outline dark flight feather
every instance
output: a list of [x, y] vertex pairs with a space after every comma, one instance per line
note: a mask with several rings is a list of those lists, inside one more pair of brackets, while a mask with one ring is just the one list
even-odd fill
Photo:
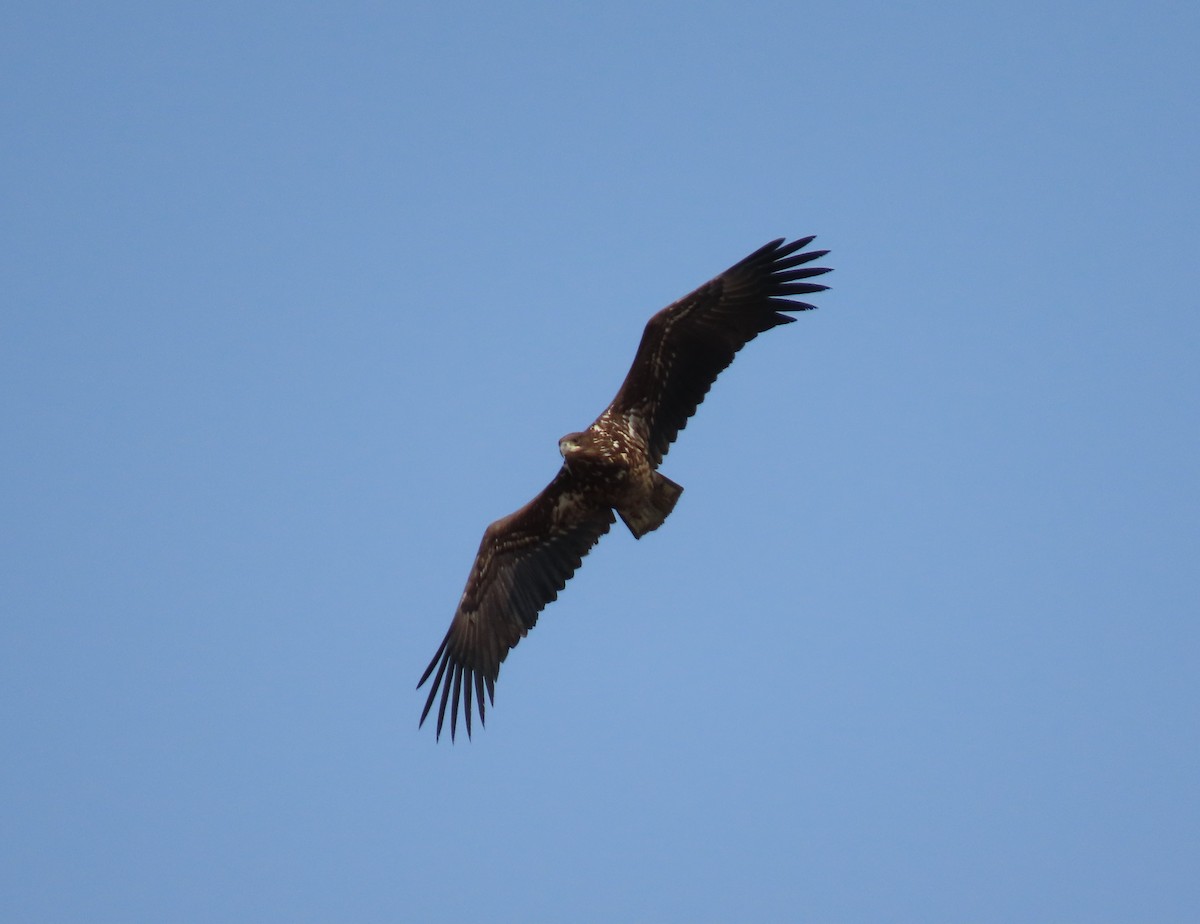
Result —
[[654, 315], [646, 325], [635, 359], [611, 407], [622, 414], [639, 413], [649, 424], [651, 457], [657, 466], [721, 372], [731, 363], [736, 353], [760, 333], [796, 319], [780, 312], [814, 309], [811, 303], [789, 300], [786, 296], [811, 294], [828, 289], [825, 285], [795, 282], [828, 272], [826, 267], [793, 268], [827, 255], [825, 250], [796, 253], [814, 240], [808, 237], [786, 244], [782, 238], [769, 243], [701, 287]]
[[[440, 739], [449, 705], [451, 739], [455, 738], [460, 705], [469, 737], [472, 731], [472, 711], [477, 710], [481, 726], [485, 721], [485, 686], [488, 703], [494, 704], [494, 685], [507, 654], [533, 628], [542, 609], [557, 597], [586, 555], [615, 521], [614, 509], [583, 476], [564, 464], [547, 487], [520, 510], [491, 524], [485, 532], [463, 594], [447, 634], [417, 685], [433, 680], [419, 721], [422, 726], [437, 701], [437, 735]], [[814, 305], [791, 297], [825, 291], [824, 285], [803, 281], [827, 272], [827, 268], [806, 265], [828, 253], [824, 250], [804, 251], [814, 238], [808, 237], [787, 243], [782, 238], [769, 243], [680, 300], [655, 314], [647, 324], [631, 367], [613, 402], [595, 423], [618, 421], [641, 434], [643, 458], [634, 461], [655, 470], [718, 376], [743, 346], [762, 332], [796, 320], [787, 313], [812, 309]]]
[[[565, 464], [552, 481], [534, 500], [516, 512], [491, 524], [484, 534], [464, 592], [446, 637], [418, 683], [418, 689], [437, 670], [420, 720], [423, 725], [441, 689], [436, 732], [440, 738], [449, 701], [451, 737], [456, 734], [460, 685], [465, 675], [468, 707], [473, 685], [481, 724], [485, 723], [484, 683], [491, 703], [501, 662], [536, 623], [539, 612], [556, 598], [588, 552], [615, 521], [613, 509], [593, 503], [586, 494], [575, 490]], [[465, 709], [466, 731], [471, 734], [471, 709]]]

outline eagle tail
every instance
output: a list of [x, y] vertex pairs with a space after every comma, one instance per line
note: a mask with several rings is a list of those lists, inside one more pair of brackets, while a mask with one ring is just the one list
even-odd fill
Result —
[[650, 496], [646, 501], [636, 507], [618, 508], [617, 512], [634, 537], [638, 539], [661, 526], [674, 507], [683, 491], [683, 487], [655, 471], [652, 476], [653, 484]]

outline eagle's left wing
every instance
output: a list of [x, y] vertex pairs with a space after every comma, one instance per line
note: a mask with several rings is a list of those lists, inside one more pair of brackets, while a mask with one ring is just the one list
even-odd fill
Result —
[[828, 253], [824, 250], [804, 250], [815, 238], [807, 237], [787, 243], [782, 238], [767, 244], [693, 292], [654, 315], [647, 324], [631, 368], [609, 410], [619, 416], [640, 419], [646, 428], [651, 459], [656, 466], [717, 378], [744, 345], [766, 330], [796, 320], [787, 313], [814, 308], [810, 303], [792, 300], [791, 296], [813, 294], [827, 289], [825, 285], [805, 281], [830, 271], [824, 267], [806, 265]]
[[418, 684], [419, 689], [437, 669], [419, 724], [424, 722], [441, 690], [436, 735], [442, 732], [447, 704], [451, 702], [450, 731], [455, 736], [461, 695], [467, 732], [471, 734], [473, 692], [482, 725], [485, 719], [484, 686], [492, 703], [500, 663], [536, 623], [539, 612], [556, 597], [590, 550], [616, 519], [611, 507], [593, 502], [564, 465], [548, 486], [522, 509], [491, 524], [486, 530], [461, 599], [447, 634]]

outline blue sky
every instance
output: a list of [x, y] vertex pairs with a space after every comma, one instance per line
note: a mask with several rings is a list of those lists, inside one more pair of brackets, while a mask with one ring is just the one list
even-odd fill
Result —
[[[1186, 3], [614, 4], [9, 4], [0, 24], [2, 211], [0, 701], [0, 918], [17, 921], [1193, 921], [1200, 910], [1200, 573], [1200, 212], [1200, 10]], [[722, 378], [663, 465], [687, 490], [668, 524], [640, 542], [614, 529], [504, 666], [486, 731], [453, 745], [418, 727], [417, 678], [446, 630], [484, 526], [532, 498], [558, 467], [557, 437], [589, 423], [614, 395], [649, 315], [773, 237], [808, 234], [833, 251], [822, 309], [753, 343]]]

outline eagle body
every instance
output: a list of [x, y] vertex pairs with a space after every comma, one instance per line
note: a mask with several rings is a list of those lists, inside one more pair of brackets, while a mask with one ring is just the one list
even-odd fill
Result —
[[474, 710], [484, 723], [485, 701], [494, 703], [494, 684], [507, 653], [533, 628], [542, 609], [556, 598], [588, 552], [619, 516], [636, 539], [660, 527], [672, 511], [684, 489], [657, 470], [667, 451], [718, 376], [744, 345], [766, 330], [796, 320], [787, 313], [816, 307], [788, 297], [824, 291], [827, 286], [802, 280], [828, 272], [828, 268], [805, 265], [827, 254], [824, 250], [806, 251], [812, 236], [787, 243], [782, 238], [769, 243], [685, 297], [654, 315], [645, 327], [634, 361], [614, 400], [587, 429], [564, 436], [558, 441], [563, 464], [546, 488], [522, 508], [490, 525], [486, 530], [450, 628], [417, 686], [434, 677], [420, 720], [422, 725], [438, 701], [437, 733], [440, 737], [449, 704], [451, 737], [455, 737], [460, 705], [470, 737]]
[[594, 486], [593, 501], [614, 509], [636, 539], [661, 526], [674, 507], [683, 488], [657, 472], [649, 454], [645, 422], [639, 415], [614, 413], [610, 407], [586, 431], [565, 435], [559, 443], [564, 464], [578, 483]]

